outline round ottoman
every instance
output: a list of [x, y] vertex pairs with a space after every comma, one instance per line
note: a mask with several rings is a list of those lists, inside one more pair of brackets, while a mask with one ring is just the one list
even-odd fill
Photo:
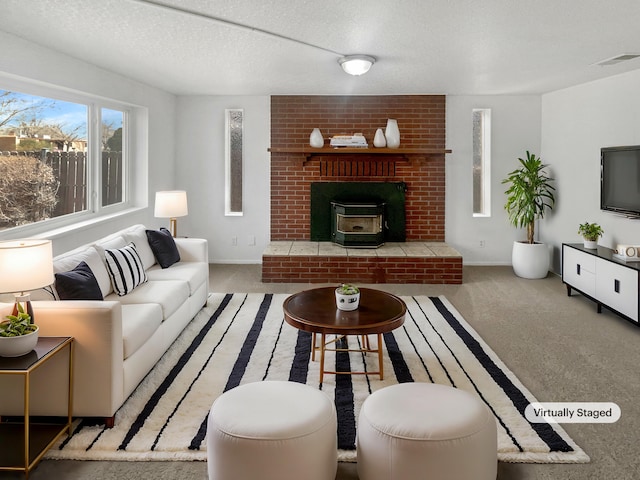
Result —
[[378, 390], [364, 400], [359, 416], [357, 435], [357, 469], [360, 480], [422, 479], [449, 480], [495, 480], [497, 473], [497, 430], [494, 416], [479, 398], [467, 392], [447, 386], [427, 383], [403, 383]]
[[227, 391], [214, 401], [208, 417], [207, 444], [208, 475], [210, 480], [247, 480], [251, 479], [272, 480], [298, 480], [302, 478], [313, 480], [334, 480], [337, 468], [337, 426], [335, 406], [326, 394], [312, 387], [299, 383], [283, 381], [263, 381], [242, 385]]

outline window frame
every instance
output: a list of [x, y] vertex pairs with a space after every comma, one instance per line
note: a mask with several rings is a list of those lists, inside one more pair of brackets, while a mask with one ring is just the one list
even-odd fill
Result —
[[[148, 134], [148, 116], [146, 108], [120, 101], [97, 96], [73, 90], [67, 88], [26, 79], [15, 78], [0, 72], [0, 89], [19, 93], [47, 98], [58, 101], [85, 105], [87, 109], [87, 202], [85, 210], [68, 214], [29, 224], [9, 228], [0, 231], [0, 239], [5, 239], [35, 236], [69, 230], [76, 226], [85, 225], [124, 213], [134, 208], [141, 208], [147, 205], [141, 200], [146, 197], [148, 177], [146, 158], [141, 158], [141, 165], [134, 166], [133, 158], [146, 157], [147, 147], [144, 139]], [[103, 108], [123, 112], [123, 158], [122, 201], [111, 205], [102, 206], [101, 141], [101, 114]], [[134, 183], [138, 185], [142, 179], [145, 183], [139, 194], [135, 194], [131, 187]], [[145, 174], [141, 175], [141, 166]]]

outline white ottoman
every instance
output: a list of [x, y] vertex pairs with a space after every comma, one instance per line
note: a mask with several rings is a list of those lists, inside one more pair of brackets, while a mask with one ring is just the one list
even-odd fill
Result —
[[283, 381], [264, 381], [242, 385], [227, 391], [214, 401], [208, 417], [207, 443], [208, 471], [209, 480], [298, 480], [302, 478], [310, 480], [334, 480], [337, 468], [337, 424], [335, 406], [328, 396], [315, 388], [299, 383]]
[[357, 469], [360, 480], [414, 480], [495, 480], [497, 473], [497, 430], [494, 416], [479, 398], [467, 392], [447, 386], [425, 383], [403, 383], [378, 390], [365, 399], [359, 414], [357, 436]]

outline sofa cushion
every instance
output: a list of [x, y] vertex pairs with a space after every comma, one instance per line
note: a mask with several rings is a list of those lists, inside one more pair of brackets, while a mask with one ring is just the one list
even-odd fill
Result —
[[170, 280], [165, 281], [149, 281], [143, 284], [127, 295], [123, 296], [119, 296], [114, 293], [105, 298], [105, 300], [115, 300], [124, 305], [140, 304], [147, 303], [155, 303], [160, 305], [162, 309], [162, 318], [165, 320], [178, 310], [189, 298], [189, 287], [187, 281]]
[[164, 269], [169, 267], [175, 263], [180, 261], [180, 256], [175, 242], [170, 232], [165, 228], [161, 228], [158, 230], [146, 230], [146, 235], [151, 249], [158, 263]]
[[79, 248], [58, 256], [54, 257], [54, 272], [57, 273], [70, 271], [83, 261], [88, 265], [96, 279], [101, 291], [103, 297], [109, 295], [112, 291], [110, 276], [98, 250], [92, 246]]
[[162, 310], [159, 304], [138, 304], [134, 305], [122, 305], [123, 319], [122, 325], [123, 337], [123, 355], [125, 359], [134, 353], [152, 337], [162, 322]]
[[92, 271], [85, 261], [81, 261], [73, 270], [66, 272], [55, 273], [55, 288], [58, 294], [59, 300], [103, 300], [103, 296], [99, 285]]
[[156, 260], [153, 252], [149, 244], [145, 230], [145, 226], [138, 225], [126, 231], [123, 235], [125, 239], [128, 243], [134, 243], [138, 253], [146, 270], [155, 264]]
[[187, 281], [189, 285], [190, 295], [193, 295], [208, 279], [208, 264], [201, 262], [179, 262], [166, 269], [162, 269], [159, 265], [155, 265], [147, 271], [149, 281], [176, 280], [182, 280]]
[[132, 291], [138, 286], [147, 281], [147, 277], [139, 255], [134, 244], [130, 243], [129, 245], [118, 249], [105, 249], [105, 259], [112, 282], [114, 291], [120, 296], [124, 296]]
[[99, 240], [94, 244], [99, 253], [103, 253], [107, 249], [116, 249], [121, 248], [125, 246], [129, 243], [121, 234], [114, 234]]

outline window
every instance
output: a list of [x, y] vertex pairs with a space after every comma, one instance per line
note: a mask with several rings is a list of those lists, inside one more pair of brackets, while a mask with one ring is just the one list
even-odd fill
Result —
[[491, 127], [491, 113], [490, 109], [474, 109], [473, 112], [473, 207], [473, 216], [490, 216], [490, 195], [491, 191], [490, 186]]
[[61, 91], [58, 97], [53, 89], [47, 89], [47, 96], [0, 89], [0, 232], [17, 227], [33, 234], [28, 225], [44, 225], [48, 228], [72, 223], [84, 216], [105, 214], [126, 206], [128, 108]]
[[242, 190], [243, 176], [243, 109], [227, 109], [225, 112], [225, 141], [226, 145], [225, 152], [225, 214], [228, 216], [241, 216], [243, 213], [243, 194]]
[[124, 188], [124, 171], [123, 167], [124, 161], [123, 136], [124, 112], [110, 109], [102, 108], [101, 113], [101, 178], [102, 194], [101, 203], [103, 207], [119, 203], [124, 200], [123, 194]]

